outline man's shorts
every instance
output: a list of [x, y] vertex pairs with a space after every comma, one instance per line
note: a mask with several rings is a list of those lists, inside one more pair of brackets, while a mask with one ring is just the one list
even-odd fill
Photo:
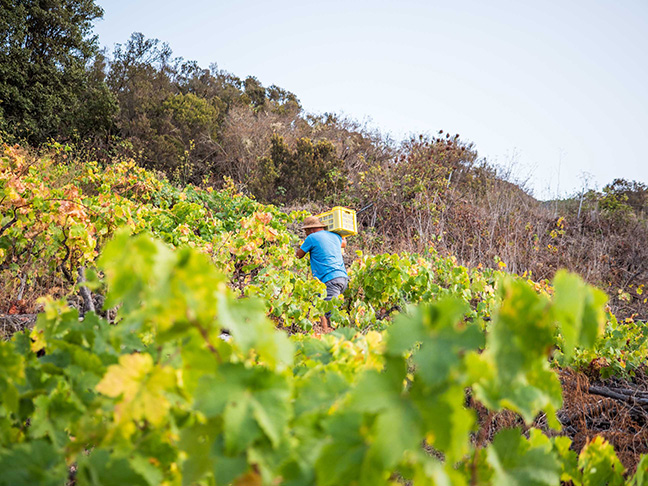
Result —
[[[344, 277], [339, 277], [330, 280], [325, 283], [327, 294], [324, 300], [329, 301], [341, 294], [347, 289], [349, 280]], [[326, 318], [330, 318], [330, 312], [326, 313]]]

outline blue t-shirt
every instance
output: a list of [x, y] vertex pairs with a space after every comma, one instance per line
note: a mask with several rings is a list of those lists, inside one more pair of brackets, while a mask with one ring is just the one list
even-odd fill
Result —
[[310, 263], [313, 275], [322, 282], [325, 283], [335, 278], [343, 277], [348, 278], [344, 265], [341, 249], [342, 237], [335, 233], [324, 230], [309, 234], [300, 248], [306, 253], [310, 253]]

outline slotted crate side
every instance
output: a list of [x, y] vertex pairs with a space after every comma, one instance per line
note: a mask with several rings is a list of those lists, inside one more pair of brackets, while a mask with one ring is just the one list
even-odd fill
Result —
[[320, 221], [328, 226], [330, 226], [334, 224], [334, 218], [333, 214], [329, 214], [331, 215], [321, 216], [319, 217]]
[[356, 222], [355, 211], [342, 207], [333, 207], [330, 211], [317, 215], [321, 222], [327, 226], [327, 230], [338, 233], [342, 236], [351, 236], [357, 234], [357, 226]]
[[349, 214], [344, 213], [343, 215], [342, 213], [342, 226], [345, 228], [353, 228], [354, 230], [355, 222], [355, 215]]

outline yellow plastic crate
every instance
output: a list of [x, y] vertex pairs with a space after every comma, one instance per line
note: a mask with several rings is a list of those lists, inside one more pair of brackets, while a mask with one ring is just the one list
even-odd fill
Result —
[[326, 225], [328, 231], [334, 232], [344, 237], [351, 236], [357, 234], [356, 211], [343, 207], [337, 206], [326, 212], [316, 215], [322, 223]]

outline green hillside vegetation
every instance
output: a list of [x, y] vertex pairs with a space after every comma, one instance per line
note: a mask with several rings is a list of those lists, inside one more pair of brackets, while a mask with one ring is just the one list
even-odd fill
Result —
[[[242, 195], [231, 185], [221, 190], [190, 186], [180, 189], [125, 160], [101, 169], [98, 164], [71, 160], [63, 148], [47, 157], [35, 158], [19, 148], [5, 147], [0, 169], [4, 219], [0, 239], [5, 299], [22, 286], [25, 300], [38, 299], [43, 309], [33, 330], [18, 331], [0, 345], [3, 367], [0, 463], [13, 473], [1, 477], [0, 484], [22, 482], [108, 484], [116, 469], [130, 484], [396, 484], [411, 480], [416, 484], [499, 484], [510, 476], [527, 483], [542, 471], [548, 485], [571, 479], [575, 484], [591, 484], [602, 474], [621, 485], [624, 469], [612, 446], [640, 482], [647, 465], [632, 448], [632, 433], [598, 431], [596, 441], [559, 425], [567, 420], [560, 383], [569, 382], [568, 366], [598, 375], [640, 380], [647, 351], [645, 324], [639, 321], [620, 322], [604, 309], [605, 295], [573, 275], [558, 273], [552, 286], [487, 268], [470, 269], [436, 252], [367, 255], [358, 250], [350, 266], [351, 282], [342, 302], [326, 303], [315, 295], [325, 287], [309, 275], [307, 263], [294, 257], [298, 226], [306, 211], [287, 214]], [[322, 336], [316, 333], [320, 315], [332, 309], [336, 332]], [[523, 428], [528, 438], [498, 422]]]

